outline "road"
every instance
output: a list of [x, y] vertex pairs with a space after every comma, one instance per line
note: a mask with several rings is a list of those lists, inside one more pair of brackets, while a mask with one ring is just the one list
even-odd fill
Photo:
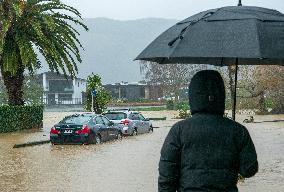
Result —
[[[51, 191], [59, 191], [122, 192], [157, 192], [158, 165], [160, 149], [164, 139], [170, 128], [177, 120], [168, 118], [166, 121], [158, 121], [154, 122], [154, 126], [159, 128], [154, 129], [153, 133], [146, 134], [125, 138], [121, 141], [108, 142], [101, 145], [71, 145], [53, 146], [49, 144], [23, 148], [13, 149], [12, 146], [16, 143], [43, 138], [48, 138], [48, 128], [65, 114], [45, 114], [45, 120], [43, 132], [33, 131], [22, 133], [16, 133], [0, 134], [0, 187], [1, 191], [42, 191], [46, 192]], [[247, 125], [255, 143], [260, 163], [260, 172], [254, 177], [247, 180], [243, 183], [239, 184], [240, 191], [263, 192], [284, 192], [284, 187], [283, 183], [284, 177], [284, 121], [278, 122], [267, 122], [248, 124]], [[271, 117], [259, 117], [255, 120], [271, 120], [271, 118], [280, 118], [284, 120], [283, 116]], [[157, 111], [157, 115], [161, 114]]]

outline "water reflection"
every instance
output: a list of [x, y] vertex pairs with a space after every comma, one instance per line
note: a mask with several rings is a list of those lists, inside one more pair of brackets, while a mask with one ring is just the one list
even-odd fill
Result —
[[[156, 121], [154, 125], [160, 128], [155, 130], [154, 133], [135, 136], [126, 138], [121, 141], [116, 141], [105, 143], [101, 145], [54, 145], [48, 144], [30, 147], [14, 149], [12, 148], [15, 143], [20, 143], [35, 138], [39, 139], [46, 138], [43, 134], [47, 134], [51, 123], [39, 132], [14, 133], [4, 134], [0, 134], [0, 187], [1, 191], [67, 191], [128, 192], [136, 191], [137, 192], [152, 192], [157, 191], [158, 164], [160, 149], [164, 139], [172, 124], [178, 120]], [[276, 123], [269, 123], [247, 124], [250, 132], [255, 142], [260, 162], [260, 172], [254, 177], [239, 185], [241, 191], [267, 191], [282, 192], [284, 188], [282, 182], [284, 178], [284, 154], [282, 153], [284, 146], [284, 122], [278, 122]]]

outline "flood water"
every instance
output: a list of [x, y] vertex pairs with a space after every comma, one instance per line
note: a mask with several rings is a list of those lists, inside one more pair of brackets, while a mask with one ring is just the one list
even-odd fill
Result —
[[[54, 146], [47, 144], [30, 147], [13, 149], [13, 144], [42, 139], [48, 139], [48, 132], [50, 127], [60, 119], [63, 114], [45, 114], [44, 128], [41, 132], [33, 131], [22, 133], [16, 133], [0, 134], [0, 191], [62, 191], [129, 192], [153, 192], [157, 191], [157, 184], [159, 153], [164, 139], [170, 128], [177, 120], [170, 119], [166, 121], [155, 121], [154, 126], [159, 128], [154, 129], [154, 133], [140, 135], [126, 138], [121, 141], [116, 141], [105, 143], [101, 145], [58, 145]], [[255, 177], [248, 179], [243, 183], [239, 184], [240, 191], [263, 192], [284, 192], [284, 121], [279, 122], [267, 122], [246, 124], [255, 143], [260, 164], [260, 171]], [[263, 121], [275, 118], [284, 120], [284, 116], [267, 116], [263, 117], [259, 116], [256, 120]]]

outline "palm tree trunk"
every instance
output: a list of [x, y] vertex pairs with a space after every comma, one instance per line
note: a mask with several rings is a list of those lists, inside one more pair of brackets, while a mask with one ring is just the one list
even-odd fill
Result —
[[24, 66], [20, 65], [18, 65], [18, 70], [17, 68], [16, 74], [12, 75], [11, 72], [5, 72], [2, 65], [0, 63], [1, 67], [1, 71], [2, 77], [4, 81], [4, 84], [7, 90], [8, 98], [8, 104], [11, 105], [24, 105], [23, 96], [23, 91], [24, 73]]

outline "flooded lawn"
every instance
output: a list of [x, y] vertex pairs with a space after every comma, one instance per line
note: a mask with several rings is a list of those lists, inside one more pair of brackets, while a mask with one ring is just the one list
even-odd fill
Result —
[[[154, 133], [140, 135], [133, 137], [128, 137], [120, 141], [109, 142], [101, 145], [73, 145], [53, 146], [49, 144], [23, 148], [14, 149], [12, 148], [15, 143], [44, 139], [48, 139], [49, 135], [48, 133], [51, 126], [63, 117], [67, 113], [45, 113], [44, 129], [40, 132], [14, 133], [4, 134], [0, 134], [0, 191], [64, 191], [129, 192], [153, 192], [157, 191], [158, 164], [160, 149], [164, 139], [170, 128], [177, 120], [170, 119], [174, 114], [166, 112], [145, 112], [147, 117], [168, 116], [168, 121], [155, 121], [154, 126], [160, 128], [154, 129]], [[240, 191], [263, 192], [284, 192], [284, 182], [284, 116], [256, 116], [254, 121], [265, 121], [267, 122], [246, 124], [255, 143], [260, 164], [260, 172], [254, 177], [247, 180], [239, 185]], [[268, 122], [274, 119], [282, 119], [283, 121], [277, 122]]]

